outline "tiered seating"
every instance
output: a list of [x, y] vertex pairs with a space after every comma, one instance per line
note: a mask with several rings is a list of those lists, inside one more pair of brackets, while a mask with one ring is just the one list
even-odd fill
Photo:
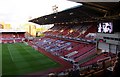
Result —
[[25, 38], [24, 33], [2, 33], [1, 36], [2, 43], [11, 43], [18, 42], [22, 42], [24, 39]]
[[65, 29], [67, 30], [63, 30], [59, 31], [62, 32], [58, 34], [64, 36], [68, 35], [69, 30]]
[[77, 62], [78, 62], [83, 59], [87, 57], [87, 56], [91, 54], [96, 53], [96, 51], [92, 51], [91, 53], [91, 50], [95, 48], [95, 45], [93, 44], [88, 44], [80, 43], [79, 41], [79, 43], [71, 41], [57, 39], [57, 38], [44, 37], [39, 39], [38, 39], [34, 41], [33, 42], [39, 47], [43, 49], [48, 52], [49, 52], [54, 55], [66, 57], [70, 59], [72, 59]]
[[95, 47], [91, 45], [87, 45], [84, 47], [79, 49], [78, 51], [79, 53], [75, 55], [74, 55], [70, 57], [75, 59], [78, 58], [82, 55], [86, 53]]
[[17, 34], [18, 36], [18, 38], [25, 38], [24, 34]]
[[71, 32], [68, 32], [70, 33], [66, 36], [69, 37], [75, 37], [79, 36], [79, 32], [77, 31], [71, 30]]
[[81, 44], [78, 44], [73, 46], [72, 45], [72, 49], [64, 53], [64, 55], [66, 55], [74, 51], [78, 51], [80, 49], [85, 45]]
[[[82, 38], [86, 38], [85, 37], [88, 33], [92, 33], [96, 32], [96, 26], [95, 26], [91, 24], [81, 24], [77, 25], [56, 25], [49, 29], [49, 30], [43, 33], [47, 36], [53, 36], [61, 38], [66, 38], [72, 40], [70, 39], [76, 40], [82, 37]], [[92, 40], [91, 38], [90, 40]]]
[[93, 65], [91, 64], [97, 63], [98, 60], [103, 59], [107, 57], [109, 57], [104, 54], [101, 54], [99, 55], [93, 59], [86, 62], [80, 65], [82, 66]]
[[51, 53], [51, 54], [59, 57], [72, 63], [76, 62], [79, 63], [80, 67], [86, 67], [93, 66], [91, 65], [95, 63], [100, 59], [102, 59], [108, 57], [103, 54], [99, 54], [96, 50], [96, 45], [93, 43], [86, 41], [85, 41], [86, 39], [91, 40], [93, 40], [93, 38], [84, 37], [90, 33], [92, 33], [96, 32], [96, 26], [92, 25], [85, 24], [83, 25], [75, 25], [77, 26], [69, 25], [71, 26], [63, 25], [56, 25], [52, 27], [49, 31], [43, 33], [47, 36], [41, 37], [43, 38], [36, 39], [32, 41], [31, 42], [38, 47], [40, 47], [37, 49], [42, 49], [49, 53]]
[[[35, 41], [34, 42], [37, 46], [54, 55], [65, 57], [72, 59], [74, 59], [75, 62], [77, 62], [81, 63], [81, 61], [85, 62], [92, 61], [89, 63], [93, 63], [95, 62], [90, 60], [96, 58], [97, 58], [95, 47], [95, 44], [93, 44], [85, 43], [84, 40], [83, 40], [88, 33], [92, 32], [92, 33], [96, 32], [96, 26], [89, 24], [80, 24], [82, 25], [78, 24], [80, 25], [73, 25], [75, 26], [71, 25], [70, 26], [66, 25], [56, 25], [49, 29], [48, 31], [44, 32], [44, 33], [46, 36]], [[75, 42], [74, 38], [81, 39], [81, 36], [83, 41], [82, 43], [81, 40], [79, 42]], [[57, 37], [55, 36], [59, 36], [64, 37], [64, 38]], [[70, 37], [74, 39], [71, 41], [69, 40], [72, 40], [68, 37]], [[92, 39], [87, 38], [90, 40]], [[63, 39], [66, 38], [68, 39]], [[53, 37], [54, 35], [55, 37]], [[96, 62], [96, 59], [95, 60]]]
[[81, 60], [85, 59], [89, 56], [94, 55], [92, 54], [96, 54], [96, 50], [91, 50], [93, 51], [89, 51], [75, 59], [76, 62], [80, 62]]
[[79, 37], [84, 37], [89, 33], [95, 33], [97, 29], [97, 27], [95, 26], [90, 26], [92, 27], [88, 27], [86, 32]]
[[82, 25], [78, 24], [80, 25], [56, 25], [49, 29], [49, 30], [43, 33], [47, 36], [41, 37], [43, 38], [33, 40], [32, 43], [39, 47], [40, 48], [45, 50], [45, 51], [50, 53], [61, 58], [70, 62], [78, 62], [80, 65], [82, 67], [91, 65], [95, 63], [100, 59], [102, 59], [108, 57], [107, 55], [106, 57], [106, 55], [102, 53], [103, 54], [98, 54], [98, 52], [96, 50], [96, 45], [90, 42], [84, 40], [87, 40], [85, 39], [91, 40], [94, 38], [86, 38], [85, 36], [89, 34], [89, 33], [93, 33], [96, 32], [96, 26], [89, 24], [80, 24]]
[[[77, 25], [73, 24], [75, 25], [55, 25], [47, 31], [43, 33], [46, 35], [46, 36], [42, 38], [38, 41], [37, 40], [36, 45], [45, 50], [48, 52], [52, 53], [54, 55], [66, 57], [73, 59], [78, 62], [81, 60], [85, 59], [88, 55], [96, 53], [96, 51], [95, 50], [91, 51], [91, 50], [95, 48], [95, 45], [93, 44], [85, 44], [85, 43], [80, 42], [78, 43], [74, 42], [74, 40], [77, 40], [77, 42], [79, 38], [81, 42], [81, 39], [81, 37], [85, 38], [86, 35], [91, 32], [95, 32], [96, 28], [96, 26], [89, 24], [81, 24]], [[65, 38], [72, 40], [70, 39], [73, 38], [73, 41], [71, 41], [64, 39]], [[82, 39], [83, 42], [84, 42], [84, 39]], [[59, 36], [61, 37], [58, 37]]]

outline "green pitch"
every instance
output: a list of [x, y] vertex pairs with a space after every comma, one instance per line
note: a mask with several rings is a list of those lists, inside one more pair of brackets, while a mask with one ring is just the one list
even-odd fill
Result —
[[60, 67], [60, 64], [57, 63], [46, 56], [35, 50], [31, 47], [23, 43], [16, 43], [12, 44], [2, 44], [2, 75], [23, 75], [33, 73], [38, 72], [52, 68]]

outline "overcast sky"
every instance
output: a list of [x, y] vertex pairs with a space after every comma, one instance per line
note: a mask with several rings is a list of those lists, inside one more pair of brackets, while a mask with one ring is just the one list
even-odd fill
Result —
[[[73, 1], [63, 0], [0, 0], [0, 22], [3, 21], [7, 23], [11, 22], [18, 23], [16, 22], [21, 22], [28, 21], [28, 19], [32, 17], [33, 18], [39, 17], [42, 16], [49, 14], [53, 12], [52, 10], [52, 6], [56, 5], [58, 6], [58, 10], [60, 11], [65, 9], [68, 8], [79, 5], [79, 3], [71, 2]], [[83, 0], [75, 0], [76, 1], [83, 1]], [[104, 0], [105, 1], [113, 1], [111, 0]], [[97, 1], [95, 0], [89, 0], [90, 1]], [[118, 1], [120, 0], [112, 0], [114, 1]], [[98, 1], [104, 1], [102, 0], [97, 0]], [[85, 1], [89, 1], [88, 0], [84, 0]]]
[[68, 8], [75, 6], [80, 5], [80, 4], [73, 2], [65, 0], [0, 0], [0, 22], [4, 21], [6, 23], [14, 23], [19, 24], [19, 23], [28, 21], [28, 19], [32, 17], [33, 18], [34, 18], [46, 15], [53, 13], [52, 8], [52, 6], [56, 5], [58, 6], [58, 10], [60, 11], [65, 9]]

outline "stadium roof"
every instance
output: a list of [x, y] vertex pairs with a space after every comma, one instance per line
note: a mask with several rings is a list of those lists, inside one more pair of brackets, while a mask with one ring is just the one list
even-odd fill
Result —
[[120, 0], [70, 0], [68, 1], [79, 2], [119, 2]]
[[23, 30], [19, 30], [7, 29], [0, 29], [0, 33], [8, 33], [12, 32], [16, 33], [20, 32], [18, 33], [23, 32], [27, 32]]
[[83, 4], [82, 6], [79, 6], [72, 8], [59, 12], [44, 16], [33, 19], [28, 22], [31, 22], [36, 23], [42, 25], [48, 24], [52, 24], [67, 23], [75, 23], [82, 22], [80, 23], [85, 22], [95, 22], [101, 20], [109, 20], [120, 19], [120, 11], [119, 6], [120, 8], [120, 2], [79, 2]]

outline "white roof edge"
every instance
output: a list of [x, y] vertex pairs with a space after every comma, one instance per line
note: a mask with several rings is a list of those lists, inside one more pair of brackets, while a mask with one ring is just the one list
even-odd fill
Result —
[[27, 32], [24, 30], [19, 30], [7, 29], [0, 29], [0, 33], [5, 32]]

